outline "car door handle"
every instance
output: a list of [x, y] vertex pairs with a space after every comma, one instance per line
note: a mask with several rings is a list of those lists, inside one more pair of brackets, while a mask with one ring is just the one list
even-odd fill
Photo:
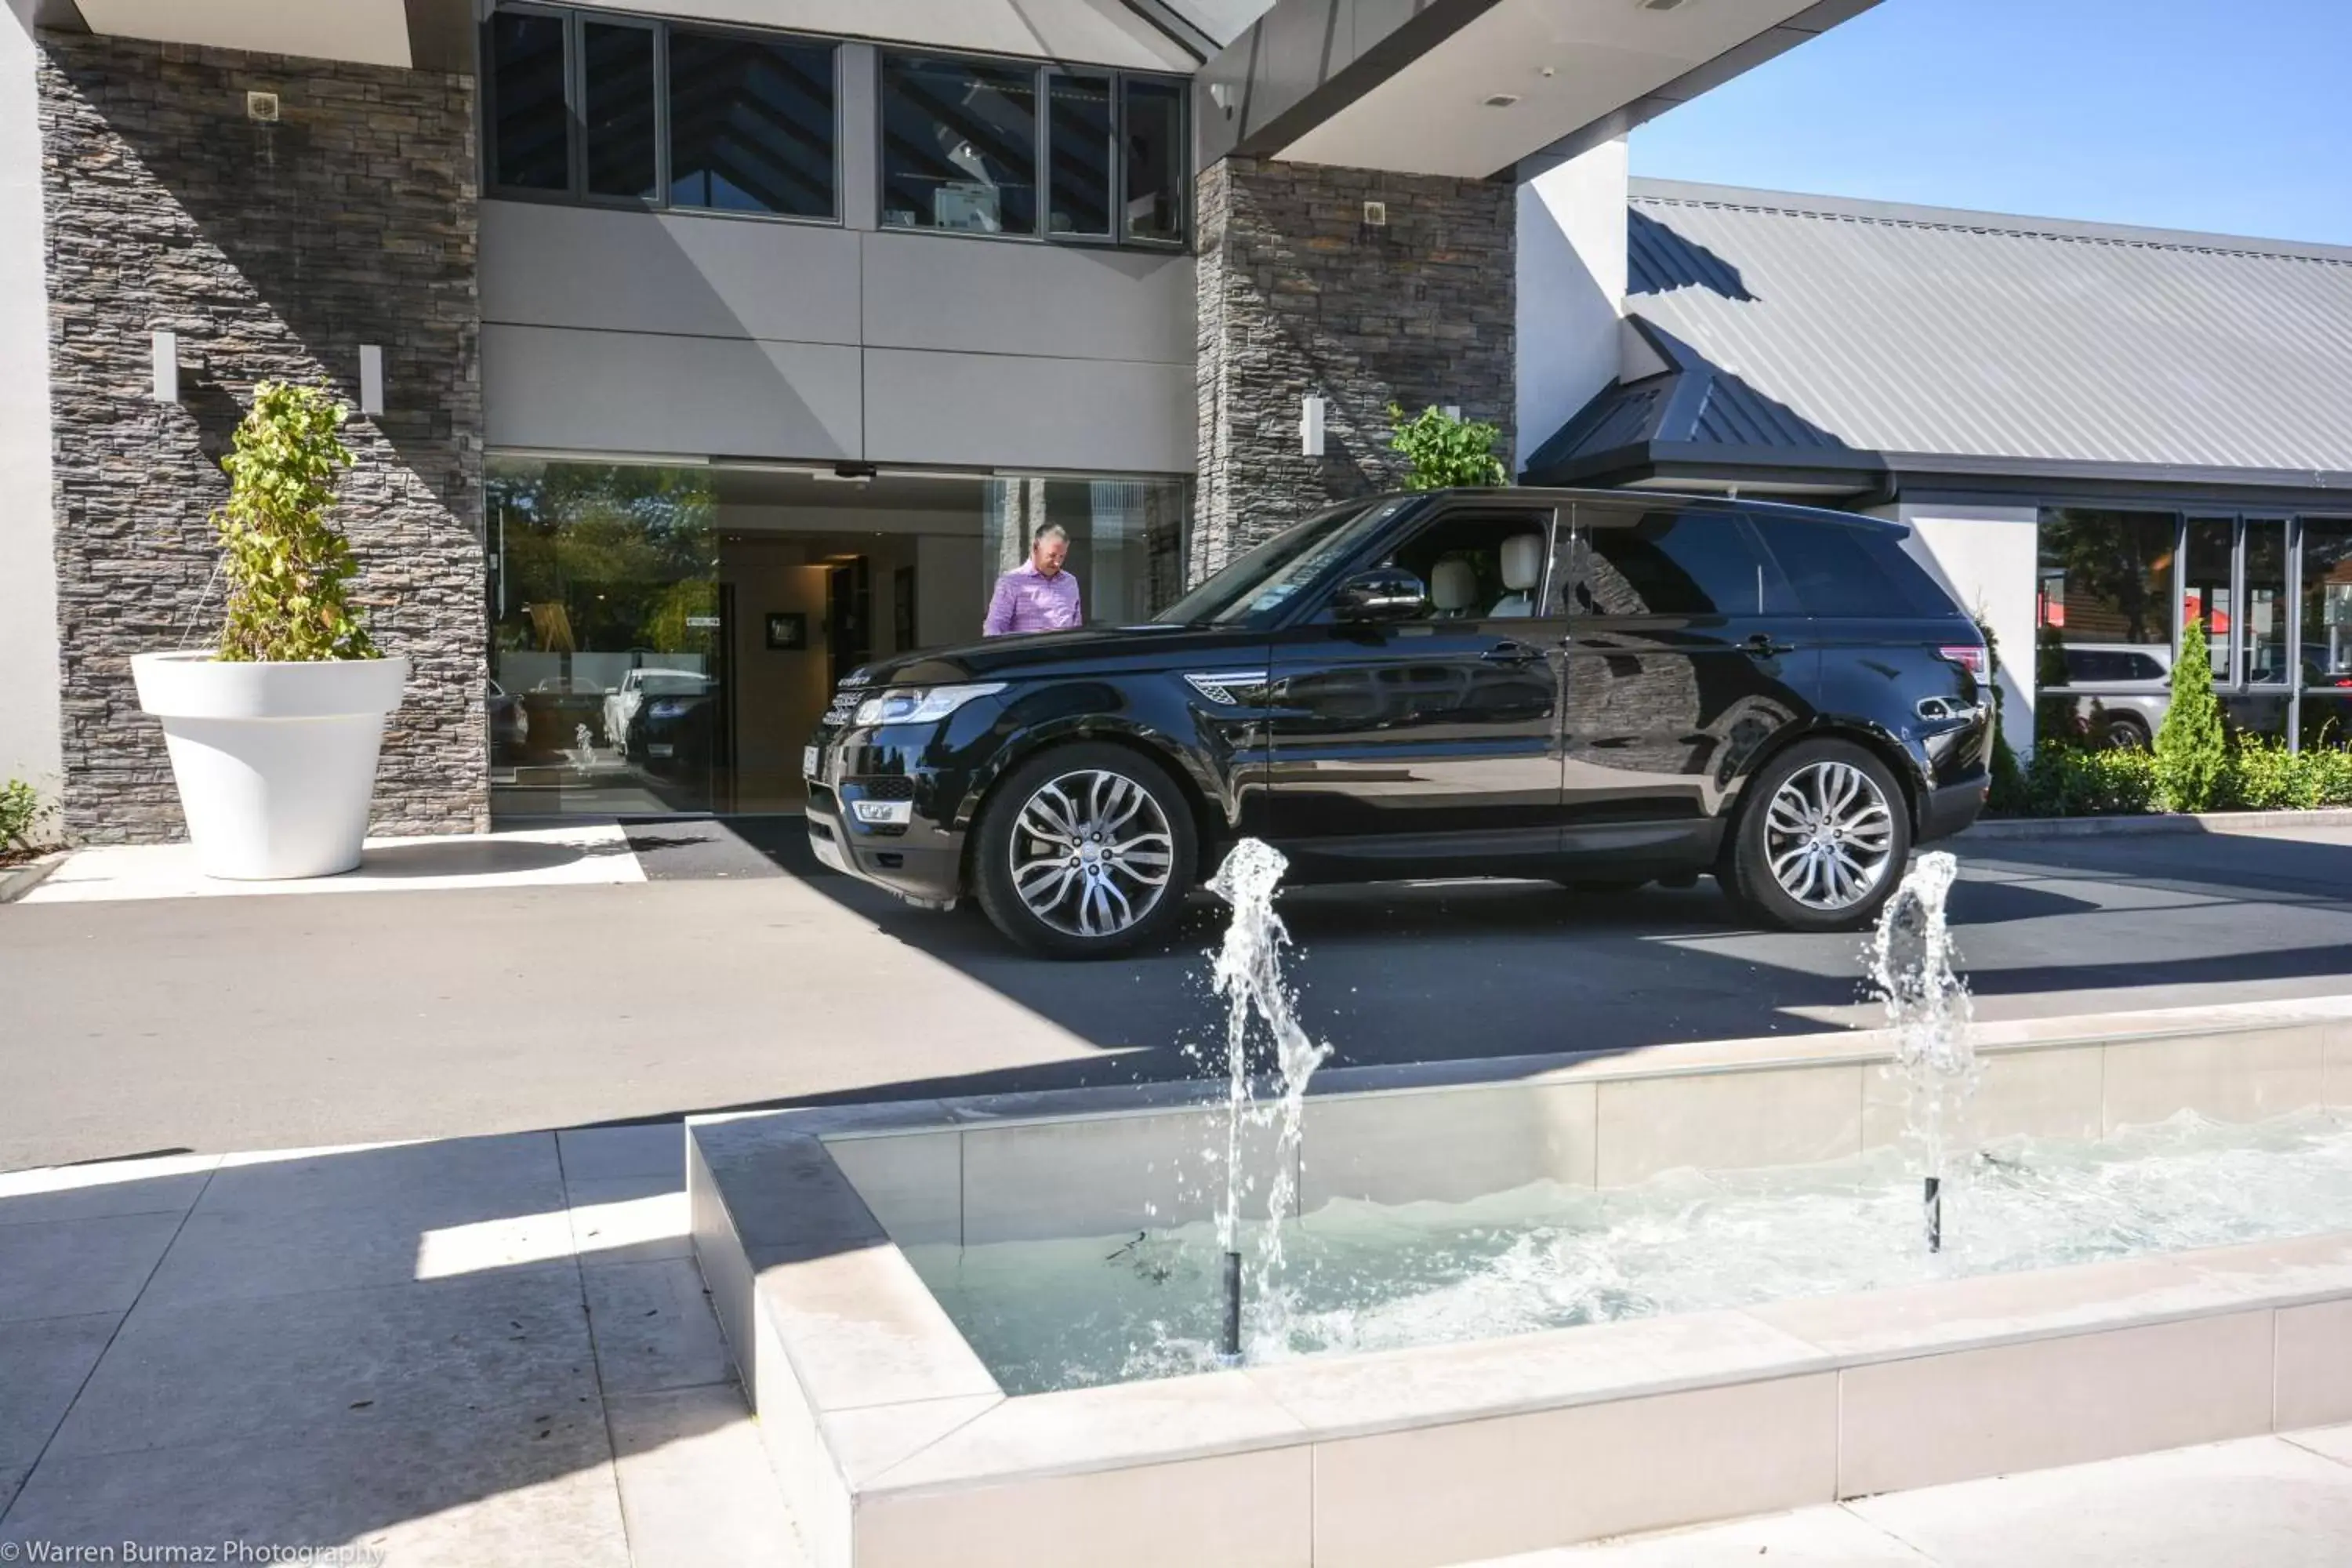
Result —
[[1768, 634], [1759, 632], [1749, 636], [1743, 643], [1744, 651], [1755, 658], [1769, 658], [1795, 651], [1795, 644], [1778, 641]]
[[1543, 649], [1514, 639], [1501, 643], [1479, 655], [1483, 662], [1519, 665], [1538, 661], [1545, 657]]

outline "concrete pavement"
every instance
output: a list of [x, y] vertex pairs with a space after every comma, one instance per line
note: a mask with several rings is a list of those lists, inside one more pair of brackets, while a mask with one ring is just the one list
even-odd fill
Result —
[[[628, 830], [643, 883], [0, 906], [0, 1168], [177, 1150], [213, 1152], [539, 1129], [812, 1100], [980, 1091], [1198, 1074], [1196, 1048], [1222, 1026], [1203, 978], [1220, 910], [1202, 902], [1162, 951], [1096, 965], [1047, 964], [1013, 952], [973, 911], [919, 912], [808, 863], [791, 822], [657, 824]], [[1285, 894], [1304, 1019], [1348, 1063], [1639, 1047], [1661, 1042], [1834, 1027], [1859, 1019], [1859, 939], [1741, 931], [1705, 881], [1696, 888], [1584, 900], [1541, 883], [1392, 885]], [[1981, 1016], [2006, 1016], [2334, 993], [2352, 972], [2352, 829], [1970, 844], [1953, 913]]]

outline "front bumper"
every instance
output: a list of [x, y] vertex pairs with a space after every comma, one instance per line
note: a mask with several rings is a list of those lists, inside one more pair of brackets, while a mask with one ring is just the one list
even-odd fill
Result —
[[[950, 907], [960, 896], [964, 835], [928, 815], [937, 793], [932, 778], [908, 765], [911, 759], [902, 752], [868, 743], [841, 743], [842, 736], [820, 734], [815, 743], [816, 770], [806, 777], [807, 799], [805, 816], [813, 855], [824, 866], [868, 882], [910, 902], [935, 907]], [[877, 825], [857, 821], [852, 807], [861, 799], [907, 800], [912, 806], [905, 825]]]

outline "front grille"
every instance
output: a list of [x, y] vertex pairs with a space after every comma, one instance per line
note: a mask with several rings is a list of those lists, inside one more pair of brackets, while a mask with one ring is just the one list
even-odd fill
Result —
[[843, 780], [844, 784], [853, 785], [866, 798], [879, 801], [896, 801], [913, 800], [916, 792], [915, 780], [905, 775], [883, 775], [865, 778]]

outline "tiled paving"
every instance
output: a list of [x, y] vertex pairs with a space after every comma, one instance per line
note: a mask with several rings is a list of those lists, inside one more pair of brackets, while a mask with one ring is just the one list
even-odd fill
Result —
[[686, 1243], [680, 1128], [670, 1126], [515, 1135], [262, 1156], [178, 1157], [0, 1175], [0, 1543], [104, 1546], [242, 1542], [250, 1549], [356, 1545], [381, 1564], [670, 1564], [791, 1568], [802, 1560]]
[[[249, 1548], [357, 1546], [389, 1568], [549, 1563], [646, 1568], [804, 1568], [801, 1543], [778, 1496], [686, 1240], [681, 1131], [675, 1123], [257, 1155], [178, 1156], [0, 1175], [0, 1546], [242, 1543]], [[2329, 1568], [2352, 1560], [2352, 1427], [2337, 1427], [1870, 1498], [1834, 1507], [1507, 1559], [1507, 1568], [1704, 1568], [1760, 1562], [1836, 1568]]]

